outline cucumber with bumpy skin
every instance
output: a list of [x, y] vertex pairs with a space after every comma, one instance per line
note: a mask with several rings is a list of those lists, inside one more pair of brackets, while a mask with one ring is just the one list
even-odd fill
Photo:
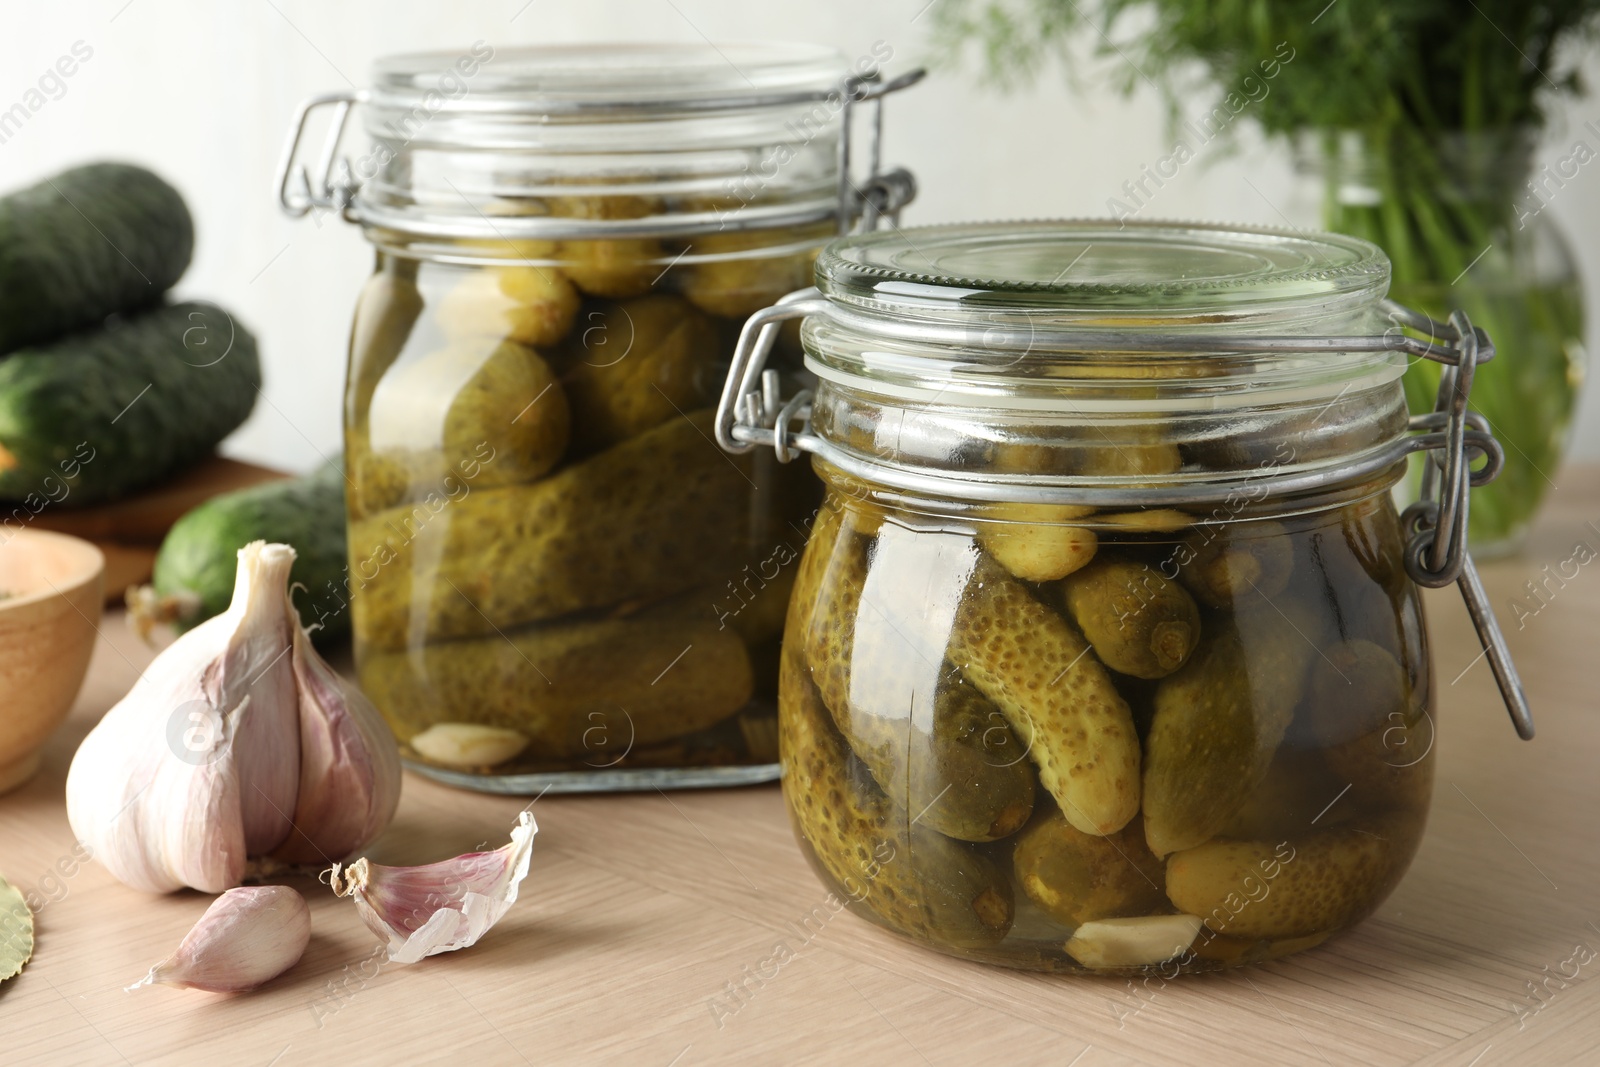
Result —
[[156, 309], [110, 322], [104, 329], [75, 334], [48, 345], [28, 348], [0, 357], [0, 500], [27, 500], [63, 480], [69, 488], [61, 502], [70, 507], [120, 497], [157, 482], [210, 455], [218, 443], [241, 424], [252, 410], [262, 378], [254, 338], [224, 311], [210, 304], [189, 302]]
[[194, 240], [193, 221], [180, 194], [159, 177], [141, 167], [118, 163], [98, 163], [74, 168], [0, 199], [0, 353], [96, 325], [112, 314], [155, 304], [183, 274], [191, 259]]
[[252, 541], [287, 543], [297, 550], [291, 577], [292, 596], [305, 626], [322, 623], [312, 634], [319, 643], [341, 640], [350, 632], [346, 589], [345, 480], [342, 463], [337, 459], [302, 477], [266, 483], [219, 495], [184, 514], [165, 537], [156, 558], [150, 595], [140, 590], [130, 599], [135, 613], [142, 622], [166, 621], [182, 632], [226, 610], [232, 598], [239, 549]]

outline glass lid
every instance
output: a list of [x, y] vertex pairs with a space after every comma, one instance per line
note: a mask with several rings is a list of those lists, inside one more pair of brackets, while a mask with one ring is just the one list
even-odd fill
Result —
[[[468, 51], [412, 53], [381, 58], [373, 68], [374, 102], [394, 104], [431, 94], [446, 97], [445, 107], [462, 110], [509, 110], [550, 115], [600, 111], [615, 113], [669, 108], [677, 110], [726, 110], [821, 98], [838, 87], [849, 69], [844, 57], [834, 49], [806, 44], [753, 42], [712, 45], [636, 44], [615, 43], [560, 45], [497, 50], [481, 44]], [[470, 93], [454, 92], [464, 57], [473, 68]]]
[[1353, 237], [1267, 228], [1255, 229], [1192, 223], [1069, 220], [973, 224], [889, 230], [838, 240], [825, 249], [816, 266], [816, 284], [830, 299], [871, 312], [941, 316], [971, 310], [990, 314], [1018, 311], [1037, 323], [1041, 314], [1067, 322], [1086, 319], [1128, 327], [1185, 325], [1335, 314], [1374, 302], [1386, 293], [1390, 261], [1376, 245]]

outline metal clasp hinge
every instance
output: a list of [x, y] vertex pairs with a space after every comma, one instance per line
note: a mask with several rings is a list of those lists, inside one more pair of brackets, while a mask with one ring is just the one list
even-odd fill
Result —
[[[299, 105], [276, 170], [279, 207], [290, 217], [299, 218], [315, 210], [343, 213], [352, 201], [359, 184], [347, 161], [339, 156], [338, 152], [353, 105], [365, 100], [365, 94], [354, 90], [343, 90], [311, 96]], [[335, 110], [314, 169], [315, 182], [305, 166], [296, 166], [296, 160], [311, 112], [330, 105]]]
[[790, 462], [801, 451], [816, 452], [819, 441], [810, 431], [810, 390], [803, 390], [785, 401], [780, 394], [780, 373], [765, 366], [782, 322], [824, 312], [829, 304], [815, 287], [789, 293], [772, 306], [753, 313], [743, 325], [718, 405], [714, 429], [717, 443], [729, 453], [743, 454], [760, 445], [773, 448], [780, 462]]
[[[1403, 325], [1446, 341], [1446, 349], [1455, 352], [1455, 360], [1435, 358], [1443, 364], [1434, 412], [1412, 419], [1412, 429], [1444, 432], [1437, 449], [1425, 450], [1420, 499], [1406, 509], [1401, 518], [1408, 535], [1405, 563], [1408, 575], [1419, 585], [1436, 589], [1455, 582], [1458, 586], [1517, 733], [1522, 739], [1532, 739], [1535, 729], [1527, 696], [1467, 546], [1470, 488], [1493, 481], [1503, 465], [1503, 454], [1492, 445], [1487, 422], [1467, 408], [1477, 365], [1494, 357], [1493, 346], [1462, 310], [1454, 311], [1446, 324], [1390, 304]], [[1487, 461], [1476, 473], [1470, 466], [1479, 458]]]
[[[849, 234], [858, 215], [864, 232], [875, 230], [881, 218], [888, 218], [893, 225], [898, 225], [901, 210], [916, 197], [917, 187], [913, 175], [903, 167], [882, 172], [883, 98], [919, 83], [926, 76], [926, 69], [917, 68], [884, 82], [877, 73], [847, 78], [841, 89], [843, 100], [838, 158], [838, 234]], [[868, 155], [868, 176], [858, 185], [851, 176], [852, 133], [855, 104], [871, 101], [874, 105]]]

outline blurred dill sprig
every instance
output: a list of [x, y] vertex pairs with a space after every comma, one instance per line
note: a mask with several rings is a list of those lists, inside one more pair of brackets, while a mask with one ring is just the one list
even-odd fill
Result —
[[1220, 94], [1235, 90], [1285, 43], [1294, 51], [1293, 67], [1250, 112], [1268, 133], [1286, 134], [1309, 128], [1373, 129], [1396, 126], [1439, 131], [1478, 130], [1542, 124], [1548, 99], [1583, 91], [1571, 43], [1594, 37], [1600, 0], [1307, 0], [1290, 4], [1279, 0], [941, 0], [932, 8], [936, 54], [951, 63], [976, 58], [986, 82], [1007, 89], [1030, 84], [1051, 65], [1064, 64], [1071, 77], [1075, 49], [1113, 58], [1116, 84], [1126, 91], [1148, 79], [1175, 97], [1189, 88], [1182, 76], [1198, 63]]

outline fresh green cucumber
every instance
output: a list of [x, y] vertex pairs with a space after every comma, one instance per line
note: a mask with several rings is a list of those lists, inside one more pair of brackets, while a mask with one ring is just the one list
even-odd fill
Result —
[[[102, 329], [75, 334], [48, 345], [23, 349], [0, 358], [0, 500], [25, 500], [44, 494], [71, 506], [116, 498], [158, 481], [204, 458], [250, 414], [262, 380], [255, 339], [224, 311], [210, 304], [189, 302], [112, 320]], [[51, 486], [67, 485], [65, 497], [56, 496]]]
[[155, 304], [185, 271], [191, 259], [194, 240], [193, 222], [181, 195], [163, 180], [141, 167], [117, 163], [97, 163], [72, 169], [0, 200], [0, 353], [94, 326], [111, 314]]
[[181, 632], [226, 610], [233, 596], [238, 550], [255, 539], [290, 544], [297, 553], [290, 580], [305, 588], [294, 590], [294, 599], [304, 625], [322, 624], [312, 634], [320, 642], [348, 636], [344, 477], [342, 463], [336, 460], [301, 478], [270, 482], [220, 495], [184, 514], [165, 536], [155, 562], [150, 596], [137, 592], [130, 602], [141, 620], [170, 622]]

